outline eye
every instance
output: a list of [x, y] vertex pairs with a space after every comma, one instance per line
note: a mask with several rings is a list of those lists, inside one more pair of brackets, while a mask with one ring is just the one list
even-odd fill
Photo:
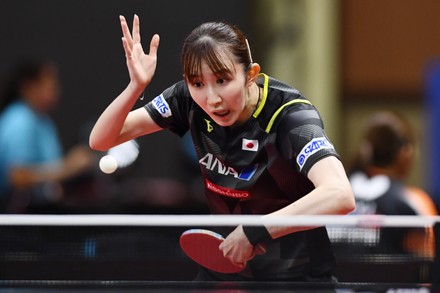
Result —
[[228, 81], [227, 80], [226, 78], [220, 78], [218, 79], [217, 80], [217, 84], [224, 84]]
[[203, 86], [203, 83], [201, 82], [193, 82], [193, 86], [197, 88], [199, 88]]

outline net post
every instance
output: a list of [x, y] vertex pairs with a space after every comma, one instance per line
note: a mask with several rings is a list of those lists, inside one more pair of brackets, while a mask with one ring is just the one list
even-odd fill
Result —
[[[434, 224], [435, 244], [435, 255], [432, 273], [431, 277], [433, 286], [433, 289], [437, 290], [438, 288], [440, 291], [440, 222], [436, 221]], [[432, 292], [436, 292], [438, 291], [434, 291]]]

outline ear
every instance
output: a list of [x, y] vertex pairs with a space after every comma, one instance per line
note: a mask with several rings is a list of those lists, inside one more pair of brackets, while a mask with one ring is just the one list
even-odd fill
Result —
[[396, 168], [397, 168], [396, 172], [403, 178], [407, 176], [411, 169], [413, 164], [413, 160], [415, 155], [415, 146], [411, 144], [408, 143], [400, 148], [400, 149], [397, 153], [395, 161]]
[[248, 85], [250, 85], [255, 82], [258, 77], [259, 74], [261, 69], [259, 64], [257, 63], [252, 63], [250, 68], [247, 74]]

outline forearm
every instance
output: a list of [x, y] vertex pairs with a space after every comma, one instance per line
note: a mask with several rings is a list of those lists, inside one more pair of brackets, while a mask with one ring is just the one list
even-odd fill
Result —
[[91, 148], [97, 150], [104, 151], [123, 142], [124, 141], [123, 132], [124, 124], [129, 113], [132, 109], [143, 89], [130, 83], [120, 95], [106, 108], [97, 121], [92, 130], [90, 135], [89, 142]]
[[58, 182], [64, 179], [64, 172], [58, 168], [29, 167], [15, 167], [10, 170], [9, 177], [11, 184], [15, 188], [26, 188], [34, 186], [42, 183], [49, 182]]
[[[314, 185], [315, 189], [296, 201], [285, 207], [270, 214], [265, 216], [266, 217], [297, 215], [340, 215], [347, 214], [353, 210], [355, 206], [354, 196], [347, 176], [341, 162], [334, 157], [328, 157], [319, 161], [313, 166], [309, 172], [308, 177]], [[277, 238], [292, 233], [316, 227], [300, 227], [272, 226], [267, 228], [272, 238]]]
[[[343, 187], [337, 188], [330, 188], [318, 187], [308, 194], [295, 202], [283, 208], [265, 216], [263, 218], [280, 216], [299, 215], [343, 215], [352, 211], [353, 204], [351, 198], [351, 193], [349, 189]], [[288, 234], [311, 229], [316, 228], [315, 226], [302, 227], [300, 226], [267, 226], [270, 235], [274, 239], [281, 237]]]

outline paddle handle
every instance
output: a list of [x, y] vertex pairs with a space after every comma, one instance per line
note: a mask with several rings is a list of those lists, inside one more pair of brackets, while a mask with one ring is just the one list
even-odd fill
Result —
[[258, 244], [254, 247], [254, 250], [257, 255], [261, 255], [266, 253], [267, 249], [266, 249], [265, 245], [264, 245], [260, 243]]

